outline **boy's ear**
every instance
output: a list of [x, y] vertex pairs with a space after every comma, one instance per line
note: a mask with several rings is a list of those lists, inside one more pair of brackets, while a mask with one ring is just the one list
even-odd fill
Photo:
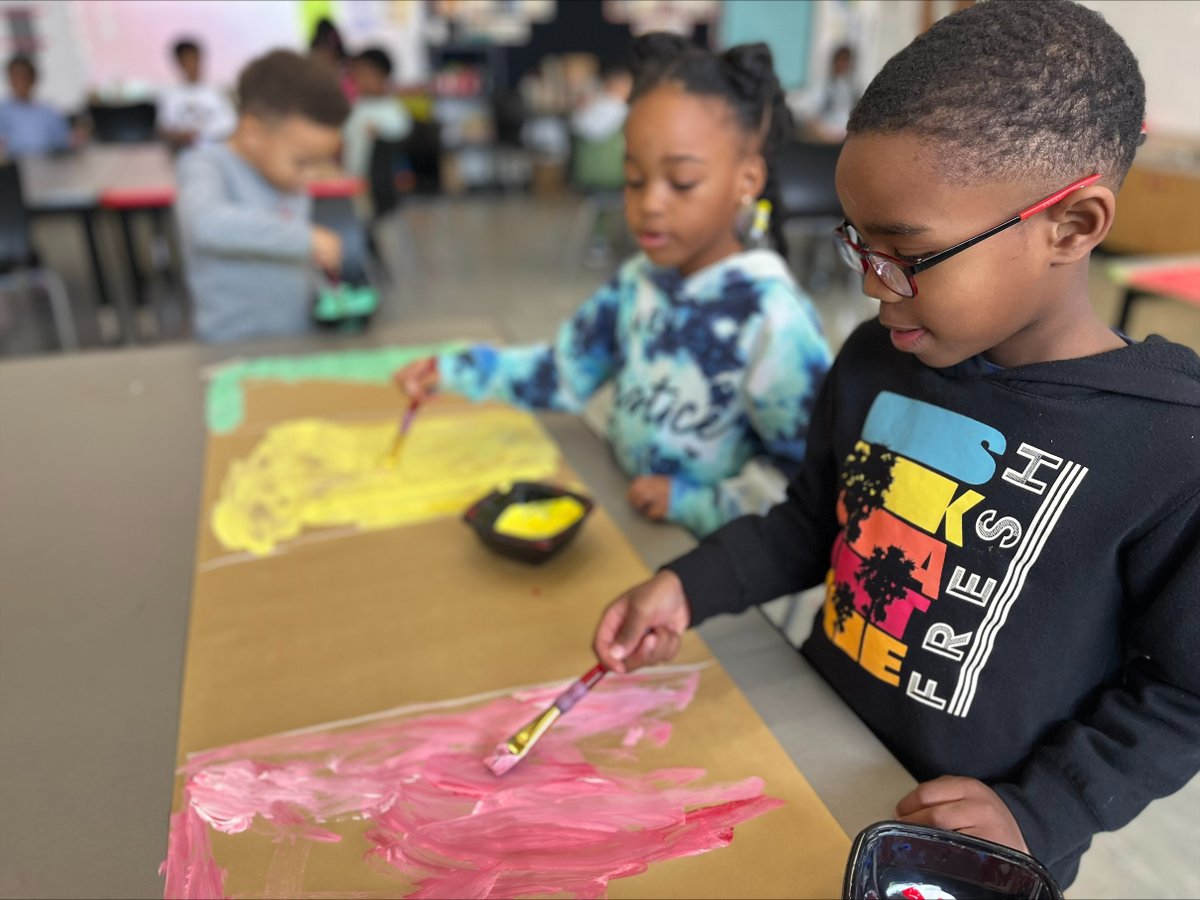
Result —
[[1115, 214], [1115, 196], [1110, 188], [1098, 184], [1074, 192], [1046, 211], [1052, 229], [1051, 265], [1068, 265], [1085, 258], [1107, 235], [1112, 226]]
[[239, 129], [247, 142], [251, 144], [257, 144], [261, 139], [266, 130], [267, 125], [261, 117], [252, 113], [244, 113], [240, 116]]

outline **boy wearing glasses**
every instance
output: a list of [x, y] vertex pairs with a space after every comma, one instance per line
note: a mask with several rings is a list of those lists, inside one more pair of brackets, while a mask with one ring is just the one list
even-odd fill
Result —
[[816, 405], [806, 461], [784, 502], [766, 514], [738, 519], [608, 606], [596, 631], [595, 652], [611, 669], [625, 671], [672, 657], [687, 626], [825, 581], [827, 595], [803, 654], [922, 783], [896, 806], [900, 819], [975, 834], [1034, 854], [1067, 886], [1095, 832], [1122, 827], [1153, 799], [1175, 792], [1200, 770], [1200, 361], [1194, 352], [1156, 337], [1135, 344], [1097, 318], [1088, 299], [1088, 257], [1113, 224], [1116, 192], [1139, 144], [1145, 92], [1135, 57], [1099, 14], [1066, 0], [1005, 4], [992, 0], [945, 18], [887, 63], [854, 110], [836, 179], [847, 220], [836, 234], [845, 261], [864, 274], [864, 291], [880, 300], [879, 320], [859, 327], [836, 360]]

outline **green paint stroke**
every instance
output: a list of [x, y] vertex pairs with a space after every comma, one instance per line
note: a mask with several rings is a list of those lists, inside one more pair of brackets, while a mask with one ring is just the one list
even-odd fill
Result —
[[238, 427], [245, 415], [245, 386], [247, 382], [266, 381], [293, 383], [311, 380], [387, 384], [396, 370], [411, 362], [441, 353], [456, 352], [465, 348], [466, 344], [458, 342], [333, 352], [302, 356], [265, 357], [232, 363], [217, 370], [211, 379], [206, 396], [206, 421], [211, 432], [227, 433]]

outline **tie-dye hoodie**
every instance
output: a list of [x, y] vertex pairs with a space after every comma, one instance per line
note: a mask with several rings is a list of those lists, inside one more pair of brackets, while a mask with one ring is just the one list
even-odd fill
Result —
[[500, 399], [523, 407], [580, 413], [594, 392], [611, 379], [616, 391], [606, 433], [619, 464], [629, 476], [659, 474], [673, 479], [668, 517], [701, 536], [741, 514], [763, 511], [783, 497], [786, 480], [804, 457], [811, 406], [831, 359], [815, 310], [796, 284], [781, 256], [762, 249], [737, 253], [684, 278], [676, 270], [657, 268], [642, 254], [631, 259], [563, 325], [552, 343], [500, 349], [480, 344], [463, 353], [443, 355], [438, 361], [442, 387], [473, 399]]

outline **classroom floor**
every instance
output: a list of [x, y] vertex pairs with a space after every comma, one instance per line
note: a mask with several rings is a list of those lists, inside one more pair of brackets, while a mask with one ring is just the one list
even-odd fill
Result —
[[[386, 265], [396, 275], [379, 316], [380, 323], [459, 317], [492, 320], [511, 343], [546, 339], [611, 272], [613, 264], [586, 253], [588, 265], [567, 262], [567, 239], [579, 208], [575, 200], [535, 201], [522, 195], [414, 203], [382, 224], [377, 236]], [[1130, 826], [1097, 839], [1068, 895], [1074, 898], [1159, 897], [1200, 897], [1200, 870], [1192, 851], [1200, 839], [1200, 778], [1172, 797], [1155, 803]], [[81, 341], [85, 349], [111, 345], [117, 334], [112, 310], [95, 311], [96, 298], [89, 281], [82, 230], [70, 219], [46, 219], [35, 222], [34, 237], [45, 263], [62, 273], [78, 313]], [[0, 299], [0, 357], [54, 351], [53, 327], [44, 304], [26, 298]], [[857, 322], [874, 314], [875, 302], [863, 297], [846, 276], [836, 270], [812, 283], [812, 294], [833, 345], [838, 347]], [[1165, 300], [1145, 299], [1136, 309], [1128, 330], [1137, 339], [1158, 332], [1200, 351], [1200, 310]], [[159, 281], [149, 287], [154, 303], [140, 314], [143, 330], [154, 340], [188, 340], [186, 305], [180, 287]], [[1120, 293], [1106, 281], [1102, 260], [1092, 268], [1092, 301], [1106, 321], [1115, 321]], [[800, 641], [812, 618], [804, 611], [793, 617], [789, 638]], [[588, 410], [589, 423], [603, 422], [606, 398], [601, 395]], [[100, 234], [103, 251], [120, 253], [114, 228]], [[817, 254], [818, 270], [831, 265], [832, 245], [821, 244]], [[125, 277], [109, 290], [128, 289]], [[771, 610], [777, 623], [782, 610]]]

